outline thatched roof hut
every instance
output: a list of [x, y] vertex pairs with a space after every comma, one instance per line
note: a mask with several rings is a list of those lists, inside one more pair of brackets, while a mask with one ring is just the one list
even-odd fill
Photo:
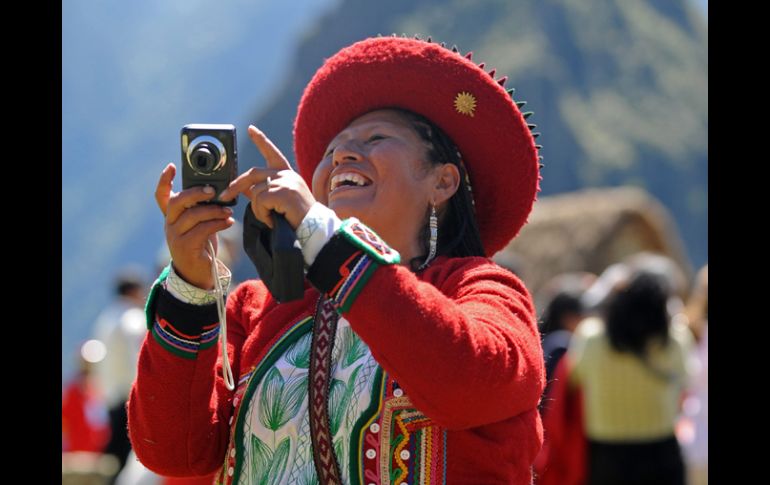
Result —
[[642, 251], [656, 252], [668, 256], [678, 263], [688, 280], [692, 272], [677, 228], [667, 209], [644, 190], [630, 187], [604, 189], [593, 189], [541, 198], [536, 203], [528, 223], [508, 247], [495, 255], [493, 259], [503, 266], [512, 266], [522, 278], [531, 292], [535, 293], [551, 278], [564, 272], [583, 271], [599, 274], [608, 266], [632, 254]]

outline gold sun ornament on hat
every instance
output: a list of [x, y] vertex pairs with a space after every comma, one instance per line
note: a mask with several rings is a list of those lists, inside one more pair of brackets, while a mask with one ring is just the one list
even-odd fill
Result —
[[455, 108], [458, 113], [467, 115], [473, 118], [476, 107], [476, 98], [470, 93], [464, 91], [457, 94], [455, 98], [454, 103]]

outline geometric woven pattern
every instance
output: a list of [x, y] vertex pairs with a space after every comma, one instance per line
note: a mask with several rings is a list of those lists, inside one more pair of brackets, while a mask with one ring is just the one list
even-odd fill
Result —
[[398, 252], [390, 247], [373, 231], [355, 218], [351, 217], [344, 221], [341, 228], [341, 233], [351, 242], [356, 246], [361, 249], [373, 259], [381, 264], [398, 264], [400, 261], [400, 256]]
[[[184, 302], [196, 305], [207, 305], [216, 302], [216, 295], [215, 290], [207, 291], [194, 286], [179, 277], [172, 266], [164, 283], [166, 289], [175, 296]], [[232, 276], [230, 271], [224, 263], [217, 259], [217, 267], [218, 277], [225, 294], [229, 288]]]
[[314, 217], [305, 217], [297, 229], [296, 234], [300, 246], [304, 248], [313, 233], [322, 226], [326, 222], [326, 218], [321, 216]]
[[322, 484], [342, 484], [341, 473], [337, 459], [334, 452], [330, 427], [329, 410], [329, 394], [331, 378], [331, 366], [333, 346], [339, 316], [330, 300], [321, 297], [318, 302], [311, 346], [310, 374], [309, 391], [310, 421], [313, 455], [317, 473]]

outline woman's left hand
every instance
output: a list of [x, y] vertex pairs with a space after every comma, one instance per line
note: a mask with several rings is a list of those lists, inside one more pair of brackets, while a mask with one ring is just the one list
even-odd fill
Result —
[[228, 201], [236, 197], [239, 192], [250, 200], [253, 213], [257, 219], [272, 228], [273, 224], [270, 212], [274, 211], [279, 214], [283, 214], [293, 229], [297, 228], [311, 207], [316, 201], [303, 178], [291, 168], [290, 164], [283, 154], [269, 139], [266, 135], [251, 124], [248, 129], [249, 136], [266, 160], [266, 168], [251, 168], [231, 182], [228, 188], [220, 194], [220, 200]]

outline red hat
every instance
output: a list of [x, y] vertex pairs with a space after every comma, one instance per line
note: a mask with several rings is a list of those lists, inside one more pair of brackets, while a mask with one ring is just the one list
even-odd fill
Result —
[[391, 37], [379, 37], [363, 40], [343, 49], [328, 59], [315, 74], [303, 93], [294, 126], [294, 148], [300, 173], [309, 184], [329, 142], [354, 119], [373, 110], [397, 107], [417, 113], [429, 119], [443, 130], [457, 146], [469, 174], [481, 238], [487, 257], [504, 248], [526, 222], [539, 189], [538, 147], [521, 111], [504, 87], [506, 77], [495, 80], [495, 70], [487, 72], [471, 61], [471, 52], [464, 57], [459, 52], [425, 40]]

